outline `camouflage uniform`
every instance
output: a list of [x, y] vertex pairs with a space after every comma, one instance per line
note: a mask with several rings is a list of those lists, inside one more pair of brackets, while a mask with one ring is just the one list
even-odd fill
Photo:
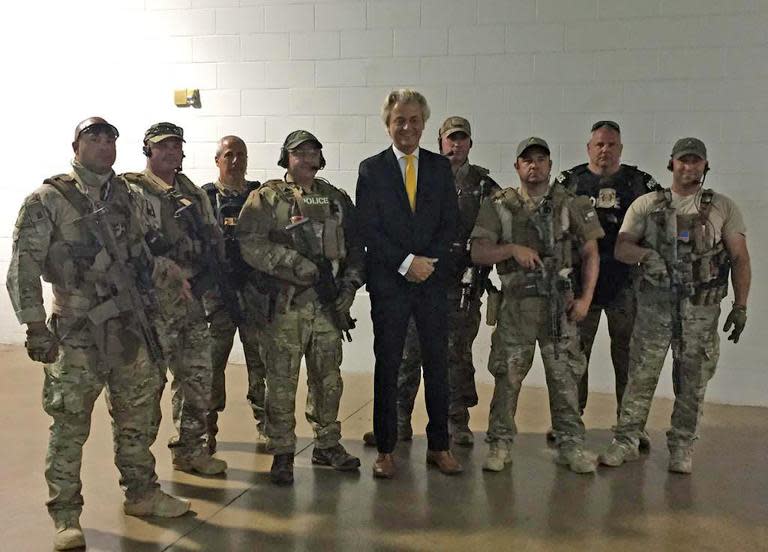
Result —
[[[511, 258], [496, 266], [502, 283], [502, 301], [497, 326], [493, 334], [488, 366], [496, 381], [490, 411], [487, 439], [490, 443], [501, 442], [508, 448], [516, 433], [514, 418], [522, 382], [531, 367], [536, 343], [540, 346], [549, 393], [551, 414], [558, 444], [561, 448], [583, 444], [584, 428], [579, 412], [577, 384], [586, 368], [586, 362], [579, 343], [576, 324], [568, 320], [564, 312], [559, 312], [561, 335], [557, 343], [553, 338], [550, 308], [553, 298], [542, 294], [537, 288], [542, 279], [539, 272], [525, 271]], [[544, 244], [534, 220], [545, 201], [551, 198], [551, 220], [554, 244], [554, 274], [571, 266], [573, 240], [589, 241], [603, 236], [596, 214], [586, 198], [578, 197], [557, 186], [552, 186], [541, 203], [512, 188], [505, 189], [481, 206], [472, 237], [487, 239], [494, 243], [513, 243], [530, 247], [540, 253], [545, 263]]]
[[677, 239], [678, 273], [682, 283], [674, 291], [670, 277], [658, 279], [644, 273], [639, 285], [637, 319], [631, 342], [630, 375], [621, 408], [620, 417], [614, 436], [617, 442], [637, 447], [640, 433], [645, 424], [663, 363], [671, 344], [676, 367], [674, 384], [675, 398], [670, 429], [667, 433], [668, 445], [671, 451], [690, 448], [695, 439], [707, 384], [714, 374], [719, 354], [718, 322], [721, 302], [728, 290], [728, 255], [722, 243], [722, 235], [747, 232], [740, 211], [730, 199], [708, 190], [684, 198], [665, 190], [643, 195], [630, 208], [621, 231], [640, 238], [640, 245], [657, 251], [664, 260], [671, 264], [670, 245]]
[[192, 284], [194, 299], [185, 301], [179, 299], [177, 290], [163, 290], [159, 293], [160, 313], [158, 331], [167, 364], [173, 376], [172, 387], [172, 413], [177, 435], [168, 440], [174, 461], [185, 461], [208, 454], [207, 431], [207, 414], [211, 407], [212, 372], [210, 335], [201, 296], [215, 284], [205, 280], [210, 276], [204, 269], [203, 265], [206, 248], [211, 247], [210, 240], [202, 241], [182, 219], [173, 217], [178, 208], [175, 200], [169, 198], [168, 191], [173, 190], [202, 213], [203, 231], [215, 237], [220, 234], [206, 194], [181, 173], [177, 175], [172, 189], [148, 169], [141, 173], [127, 173], [123, 175], [133, 190], [142, 195], [153, 224], [165, 240], [160, 247], [164, 254], [176, 262]]
[[[43, 408], [54, 419], [50, 429], [45, 475], [49, 490], [48, 511], [56, 523], [77, 521], [83, 505], [80, 474], [83, 446], [89, 434], [93, 405], [104, 387], [113, 429], [115, 463], [120, 473], [120, 483], [130, 501], [140, 500], [158, 489], [154, 457], [150, 451], [159, 427], [159, 400], [164, 378], [160, 370], [150, 361], [133, 310], [115, 295], [114, 283], [107, 273], [112, 265], [109, 256], [83, 224], [77, 222], [82, 215], [54, 186], [47, 182], [25, 199], [15, 226], [12, 257], [7, 277], [7, 286], [19, 323], [26, 324], [45, 320], [40, 276], [52, 284], [54, 299], [49, 328], [59, 341], [59, 352], [54, 362], [45, 365]], [[138, 220], [125, 182], [114, 174], [98, 175], [75, 163], [73, 172], [52, 178], [61, 186], [70, 187], [89, 201], [107, 207], [106, 218], [121, 248], [126, 248], [130, 260], [128, 272], [139, 280], [139, 269], [147, 277], [151, 269], [151, 260], [145, 247], [143, 227]]]
[[[260, 182], [246, 182], [246, 191], [244, 195], [225, 189], [218, 183], [209, 183], [203, 186], [208, 196], [215, 216], [224, 234], [226, 258], [230, 275], [227, 285], [233, 290], [238, 305], [229, 308], [220, 295], [206, 306], [209, 313], [213, 372], [211, 409], [208, 414], [209, 448], [212, 454], [216, 449], [216, 442], [218, 414], [224, 410], [226, 402], [225, 369], [232, 349], [235, 333], [238, 332], [245, 356], [248, 378], [247, 399], [252, 409], [259, 434], [264, 434], [264, 410], [266, 369], [260, 354], [260, 327], [247, 312], [242, 294], [243, 287], [253, 270], [241, 257], [238, 243], [234, 234], [239, 213], [249, 194], [260, 186]], [[237, 322], [233, 318], [232, 311], [242, 318]]]
[[[563, 172], [556, 178], [556, 182], [577, 195], [589, 197], [598, 215], [602, 227], [606, 235], [598, 241], [600, 260], [600, 270], [593, 300], [586, 318], [578, 324], [581, 344], [588, 363], [602, 312], [605, 311], [610, 339], [610, 350], [615, 376], [615, 391], [617, 402], [617, 417], [626, 384], [629, 360], [629, 346], [635, 315], [635, 304], [630, 275], [630, 267], [616, 260], [613, 253], [619, 229], [629, 206], [636, 198], [648, 192], [661, 189], [652, 176], [630, 165], [621, 164], [619, 170], [612, 175], [605, 177], [592, 173], [586, 163]], [[588, 369], [579, 384], [579, 405], [581, 413], [585, 409], [588, 395]]]
[[[482, 200], [500, 190], [498, 184], [489, 177], [487, 169], [467, 162], [456, 172], [455, 181], [459, 207], [459, 226], [454, 247], [455, 271], [448, 287], [449, 311], [448, 354], [450, 401], [449, 420], [453, 427], [467, 427], [469, 420], [469, 408], [475, 406], [478, 401], [474, 378], [475, 372], [472, 355], [472, 345], [478, 333], [481, 319], [480, 309], [487, 271], [481, 272], [479, 288], [462, 302], [463, 289], [462, 280], [466, 270], [472, 266], [466, 246], [475, 223]], [[411, 417], [421, 377], [421, 357], [415, 323], [410, 320], [398, 377], [398, 434], [403, 438], [411, 435]]]
[[331, 260], [339, 288], [354, 291], [363, 284], [363, 250], [353, 229], [354, 206], [347, 194], [322, 179], [315, 178], [312, 192], [307, 194], [286, 175], [286, 180], [270, 180], [250, 196], [242, 210], [237, 232], [244, 260], [261, 272], [270, 289], [266, 302], [271, 320], [264, 328], [262, 349], [267, 371], [266, 412], [267, 449], [274, 455], [293, 454], [296, 446], [295, 427], [295, 399], [302, 356], [306, 361], [309, 393], [306, 408], [306, 417], [314, 429], [316, 449], [329, 449], [336, 446], [340, 439], [340, 423], [337, 418], [343, 384], [340, 373], [342, 357], [341, 332], [319, 300], [311, 279], [307, 280], [297, 268], [313, 264], [296, 250], [284, 228], [302, 218], [310, 218], [313, 230], [321, 232], [323, 244], [335, 243], [334, 248], [325, 248], [324, 255]]

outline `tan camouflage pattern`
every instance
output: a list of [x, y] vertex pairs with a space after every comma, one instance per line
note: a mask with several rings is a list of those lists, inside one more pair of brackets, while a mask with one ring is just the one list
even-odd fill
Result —
[[[266, 424], [267, 450], [273, 454], [293, 453], [295, 449], [295, 400], [301, 358], [306, 360], [309, 390], [305, 415], [314, 429], [316, 447], [331, 448], [340, 440], [340, 424], [337, 418], [339, 403], [343, 387], [340, 371], [342, 356], [341, 334], [319, 302], [310, 282], [304, 281], [294, 270], [298, 262], [308, 261], [288, 244], [275, 241], [269, 234], [284, 230], [297, 210], [297, 198], [303, 196], [303, 190], [292, 182], [270, 181], [249, 196], [238, 221], [237, 234], [244, 260], [271, 279], [276, 306], [272, 321], [264, 327], [262, 337], [262, 358], [266, 367]], [[311, 193], [329, 198], [334, 207], [334, 216], [343, 227], [345, 256], [333, 261], [338, 286], [356, 290], [364, 281], [363, 250], [354, 226], [354, 207], [347, 194], [321, 179], [315, 179]]]
[[266, 367], [261, 357], [261, 329], [259, 325], [247, 322], [236, 324], [232, 319], [227, 310], [222, 308], [216, 311], [210, 318], [211, 353], [213, 370], [211, 400], [211, 406], [208, 416], [208, 442], [211, 453], [216, 451], [216, 437], [218, 433], [218, 415], [225, 409], [226, 401], [225, 370], [233, 346], [235, 333], [237, 333], [242, 344], [246, 362], [248, 378], [248, 388], [246, 397], [254, 415], [259, 433], [264, 434], [265, 416]]
[[563, 324], [563, 336], [557, 345], [559, 358], [555, 359], [554, 351], [555, 345], [550, 335], [548, 300], [542, 297], [519, 298], [508, 292], [504, 291], [498, 324], [493, 333], [488, 368], [495, 380], [495, 384], [490, 409], [487, 439], [490, 443], [497, 441], [512, 442], [516, 433], [514, 418], [522, 383], [532, 366], [535, 346], [538, 341], [544, 368], [548, 390], [553, 429], [558, 445], [582, 444], [584, 439], [584, 427], [578, 409], [578, 393], [577, 386], [586, 368], [586, 361], [581, 349], [576, 324], [569, 322]]
[[[84, 315], [102, 302], [96, 291], [108, 285], [103, 274], [90, 268], [83, 262], [74, 266], [71, 259], [61, 253], [70, 244], [88, 242], [89, 236], [77, 221], [81, 214], [54, 188], [44, 184], [24, 200], [14, 231], [12, 256], [7, 278], [7, 286], [17, 317], [22, 324], [45, 320], [40, 277], [51, 282], [54, 296], [53, 314], [48, 326], [60, 342], [58, 357], [53, 363], [45, 365], [42, 407], [53, 419], [50, 429], [45, 475], [49, 490], [48, 510], [55, 521], [78, 519], [83, 503], [80, 474], [83, 446], [89, 434], [93, 404], [104, 388], [107, 392], [107, 402], [112, 421], [116, 464], [120, 472], [120, 483], [128, 499], [136, 500], [158, 487], [154, 458], [149, 448], [156, 438], [160, 417], [159, 400], [164, 378], [159, 369], [150, 363], [130, 312], [118, 315], [97, 326], [85, 321]], [[106, 201], [112, 212], [125, 214], [113, 228], [120, 246], [128, 248], [131, 255], [143, 254], [144, 232], [138, 219], [128, 214], [136, 213], [124, 181], [110, 174], [111, 195]], [[104, 179], [76, 165], [76, 171], [62, 177], [90, 197], [99, 197]]]
[[[630, 374], [621, 406], [619, 422], [614, 435], [618, 441], [638, 445], [640, 433], [644, 428], [664, 361], [672, 341], [674, 303], [671, 292], [644, 285], [637, 297], [638, 304], [635, 324], [630, 347]], [[686, 298], [681, 305], [682, 331], [681, 347], [672, 347], [673, 358], [679, 361], [675, 385], [675, 400], [671, 420], [671, 428], [667, 433], [668, 446], [672, 449], [690, 447], [696, 439], [698, 423], [702, 414], [706, 387], [715, 372], [719, 354], [718, 322], [720, 313], [720, 304], [701, 306], [693, 305]]]
[[[172, 415], [177, 434], [168, 441], [174, 459], [186, 460], [208, 453], [208, 413], [211, 408], [213, 377], [211, 353], [211, 340], [202, 299], [194, 297], [189, 300], [181, 300], [177, 289], [166, 288], [158, 290], [160, 317], [157, 325], [167, 367], [173, 376], [171, 387]], [[174, 203], [160, 192], [164, 184], [147, 169], [144, 173], [128, 173], [124, 175], [132, 190], [143, 198], [153, 226], [174, 244], [168, 256], [180, 266], [185, 276], [192, 277], [201, 272], [202, 244], [196, 243], [173, 217]], [[192, 200], [203, 215], [204, 223], [219, 231], [205, 192], [195, 186], [180, 172], [174, 183], [174, 189], [188, 199]]]
[[343, 389], [340, 367], [342, 359], [341, 333], [321, 308], [317, 300], [300, 307], [296, 306], [284, 313], [277, 313], [272, 323], [266, 326], [263, 333], [264, 361], [267, 369], [266, 378], [266, 449], [272, 454], [294, 453], [296, 446], [295, 423], [295, 399], [302, 356], [306, 361], [308, 384], [308, 393], [305, 414], [313, 429], [316, 447], [322, 449], [335, 446], [341, 438], [341, 427], [338, 418], [339, 403]]

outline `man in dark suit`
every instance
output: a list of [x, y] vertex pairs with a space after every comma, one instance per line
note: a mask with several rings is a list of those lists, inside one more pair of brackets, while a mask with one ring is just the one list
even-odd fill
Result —
[[373, 468], [374, 477], [392, 478], [396, 472], [392, 454], [397, 440], [396, 383], [409, 319], [414, 316], [423, 356], [426, 405], [429, 418], [427, 429], [428, 447], [427, 462], [436, 465], [443, 474], [461, 473], [462, 467], [450, 453], [447, 422], [448, 408], [447, 355], [447, 277], [450, 273], [449, 249], [457, 223], [458, 207], [449, 160], [418, 145], [430, 111], [424, 96], [413, 90], [401, 89], [390, 93], [383, 104], [382, 117], [394, 144], [390, 147], [360, 164], [356, 195], [361, 232], [366, 248], [367, 287], [370, 293], [374, 338], [375, 367], [374, 390], [374, 429], [379, 453]]

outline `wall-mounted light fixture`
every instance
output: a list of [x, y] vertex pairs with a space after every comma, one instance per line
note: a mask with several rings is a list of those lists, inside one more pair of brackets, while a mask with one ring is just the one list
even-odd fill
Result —
[[178, 89], [174, 91], [174, 102], [177, 107], [189, 107], [200, 108], [201, 104], [200, 93], [199, 89]]

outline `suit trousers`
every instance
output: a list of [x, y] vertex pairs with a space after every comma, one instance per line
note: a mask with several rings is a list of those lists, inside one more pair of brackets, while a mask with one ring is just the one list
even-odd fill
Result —
[[426, 407], [429, 420], [426, 430], [429, 450], [441, 451], [449, 449], [448, 424], [449, 389], [447, 363], [448, 327], [448, 308], [446, 287], [440, 281], [428, 281], [421, 284], [410, 284], [394, 293], [371, 292], [371, 303], [374, 338], [375, 367], [374, 382], [374, 429], [379, 453], [390, 453], [394, 450], [397, 439], [397, 381], [409, 320], [412, 316], [419, 336], [419, 342], [422, 353]]

